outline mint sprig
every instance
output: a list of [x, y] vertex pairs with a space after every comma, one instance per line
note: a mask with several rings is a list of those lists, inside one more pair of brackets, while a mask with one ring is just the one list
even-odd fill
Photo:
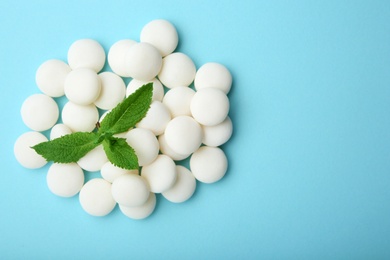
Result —
[[139, 168], [138, 159], [133, 148], [128, 144], [124, 138], [117, 138], [112, 135], [124, 132], [135, 126], [146, 114], [149, 109], [152, 99], [153, 83], [149, 83], [144, 85], [120, 103], [109, 113], [103, 119], [97, 132], [78, 132], [66, 135], [56, 139], [38, 144], [32, 147], [36, 152], [44, 157], [48, 161], [52, 161], [56, 163], [69, 163], [76, 162], [97, 146], [102, 144], [107, 157], [111, 163], [118, 167], [131, 170]]

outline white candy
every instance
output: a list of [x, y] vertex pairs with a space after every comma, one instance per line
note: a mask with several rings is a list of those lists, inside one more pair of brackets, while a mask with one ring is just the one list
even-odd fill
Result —
[[148, 81], [144, 81], [133, 79], [130, 81], [127, 87], [126, 92], [126, 97], [130, 96], [133, 93], [142, 86], [147, 83], [152, 82], [153, 82], [153, 93], [152, 100], [161, 101], [163, 100], [164, 93], [164, 89], [161, 83], [158, 79], [154, 78], [153, 80]]
[[55, 163], [50, 166], [46, 178], [48, 187], [50, 191], [54, 194], [58, 196], [65, 197], [71, 197], [75, 195], [80, 191], [83, 186], [84, 182], [84, 174], [82, 169], [75, 163], [63, 164], [59, 164]]
[[36, 73], [36, 83], [40, 90], [45, 94], [52, 97], [59, 97], [64, 95], [64, 82], [66, 77], [71, 70], [68, 64], [60, 60], [52, 59], [41, 64]]
[[98, 73], [103, 67], [105, 63], [105, 56], [106, 58], [105, 52], [102, 46], [97, 41], [90, 39], [82, 39], [74, 42], [70, 47], [68, 51], [68, 62], [69, 66], [73, 69], [82, 68], [88, 68], [93, 70]]
[[158, 137], [158, 139], [161, 153], [166, 155], [173, 159], [173, 160], [178, 161], [182, 160], [188, 157], [191, 154], [181, 154], [177, 153], [170, 148], [167, 144], [165, 138], [165, 134], [163, 134]]
[[31, 169], [35, 169], [43, 167], [47, 162], [42, 156], [36, 153], [34, 149], [30, 148], [38, 144], [49, 140], [42, 134], [38, 132], [28, 132], [23, 134], [15, 141], [14, 148], [14, 154], [17, 160], [23, 167]]
[[226, 95], [230, 91], [232, 83], [232, 77], [228, 69], [224, 65], [217, 63], [211, 62], [205, 64], [199, 68], [196, 74], [194, 82], [195, 90], [199, 90], [203, 88], [217, 88], [222, 90]]
[[157, 48], [163, 57], [173, 52], [177, 46], [178, 42], [178, 35], [176, 30], [174, 26], [170, 22], [165, 20], [160, 19], [158, 20], [154, 20], [150, 22], [144, 26], [141, 32], [140, 38], [141, 42], [146, 42], [151, 44]]
[[71, 102], [67, 102], [63, 108], [62, 113], [62, 119], [63, 123], [67, 126], [74, 132], [88, 132], [92, 131], [95, 127], [99, 119], [99, 114], [97, 108], [93, 105], [84, 106], [75, 104]]
[[69, 73], [65, 80], [64, 87], [65, 94], [67, 98], [71, 101], [76, 104], [83, 105], [87, 105], [91, 104], [99, 97], [101, 89], [101, 85], [100, 80], [96, 72], [90, 69], [86, 68], [78, 68], [80, 69], [75, 69]]
[[83, 169], [87, 171], [93, 172], [96, 171], [100, 171], [103, 166], [108, 160], [102, 145], [99, 145], [90, 151], [76, 163]]
[[192, 99], [195, 94], [194, 90], [188, 87], [175, 87], [175, 88], [168, 90], [164, 97], [163, 102], [163, 103], [170, 111], [172, 118], [182, 115], [184, 115], [191, 116], [190, 105]]
[[231, 120], [228, 115], [225, 120], [221, 123], [217, 125], [213, 126], [202, 126], [203, 132], [203, 139], [202, 143], [203, 143], [208, 146], [212, 146], [214, 147], [219, 146], [227, 142], [230, 138], [232, 134], [233, 130], [233, 125]]
[[222, 150], [218, 147], [214, 147], [202, 146], [191, 156], [190, 161], [190, 168], [193, 174], [197, 180], [206, 183], [212, 183], [216, 182], [222, 178], [225, 174], [227, 170], [228, 164], [227, 158]]
[[150, 187], [150, 191], [156, 193], [160, 193], [165, 191], [172, 187], [176, 179], [176, 171], [175, 164], [171, 158], [165, 155], [158, 155], [155, 161], [148, 165], [143, 167], [141, 171], [141, 176], [145, 178], [148, 183]]
[[103, 178], [111, 183], [118, 177], [121, 175], [126, 174], [137, 174], [138, 176], [138, 170], [129, 170], [120, 168], [114, 165], [110, 162], [108, 161], [102, 166], [101, 171], [101, 175]]
[[111, 47], [108, 53], [108, 58], [107, 58], [109, 66], [110, 66], [113, 72], [120, 76], [125, 77], [129, 77], [125, 63], [125, 57], [127, 52], [130, 48], [133, 45], [137, 43], [136, 41], [128, 39], [124, 39], [117, 42], [113, 45]]
[[95, 216], [104, 216], [110, 213], [115, 207], [116, 203], [112, 196], [111, 189], [111, 184], [107, 181], [100, 178], [96, 178], [89, 181], [84, 185], [80, 191], [79, 196], [79, 200], [82, 207], [88, 214]]
[[213, 88], [204, 88], [197, 91], [192, 99], [190, 107], [192, 115], [196, 121], [203, 125], [209, 126], [213, 126], [222, 123], [226, 118], [228, 114], [229, 110], [229, 100], [225, 93], [219, 89]]
[[176, 117], [169, 122], [165, 130], [165, 140], [168, 146], [175, 152], [179, 154], [185, 155], [190, 154], [197, 150], [200, 146], [202, 141], [202, 131], [201, 127], [192, 117], [186, 116], [180, 116]]
[[157, 136], [163, 133], [168, 123], [171, 119], [170, 113], [166, 106], [159, 101], [153, 101], [146, 115], [141, 121], [136, 124], [137, 127], [141, 128], [145, 128], [150, 130]]
[[59, 109], [57, 103], [50, 97], [46, 95], [42, 94], [34, 94], [27, 98], [22, 105], [21, 110], [21, 114], [23, 122], [31, 129], [35, 131], [43, 131], [47, 130], [53, 126], [57, 122], [59, 115]]
[[176, 168], [177, 176], [175, 184], [168, 190], [162, 193], [163, 196], [168, 200], [175, 203], [179, 203], [183, 202], [187, 200], [192, 196], [195, 191], [196, 187], [196, 180], [192, 173], [186, 168], [180, 165], [179, 164]]
[[148, 81], [156, 77], [160, 70], [162, 65], [162, 58], [159, 52], [156, 48], [151, 45], [147, 43], [139, 43], [132, 45], [126, 54], [125, 61], [125, 65], [127, 69], [127, 74], [131, 77], [140, 80]]
[[124, 174], [119, 176], [113, 181], [112, 186], [112, 195], [115, 201], [121, 205], [128, 207], [141, 206], [148, 200], [150, 191], [147, 183], [141, 176], [134, 174]]
[[189, 86], [193, 81], [195, 77], [196, 72], [196, 68], [194, 63], [188, 56], [180, 52], [176, 52], [168, 55], [165, 57], [163, 59], [161, 70], [158, 75], [159, 79], [164, 86], [171, 88], [182, 86]]
[[155, 194], [151, 192], [147, 201], [143, 204], [139, 206], [131, 207], [127, 207], [119, 204], [119, 208], [124, 215], [132, 219], [137, 219], [137, 220], [146, 218], [147, 217], [154, 211], [156, 204], [156, 198]]
[[100, 79], [101, 85], [101, 89], [99, 97], [94, 102], [97, 107], [104, 110], [108, 110], [114, 108], [118, 104], [125, 98], [126, 90], [126, 86], [122, 79], [117, 75], [111, 72], [103, 72], [98, 75]]
[[73, 133], [72, 132], [69, 127], [64, 124], [57, 124], [51, 129], [50, 136], [50, 140], [52, 140], [63, 136], [69, 134]]
[[148, 165], [156, 159], [159, 152], [159, 144], [157, 139], [153, 132], [147, 129], [139, 128], [135, 128], [131, 130], [126, 134], [126, 140], [129, 145], [134, 149], [138, 159], [139, 166]]

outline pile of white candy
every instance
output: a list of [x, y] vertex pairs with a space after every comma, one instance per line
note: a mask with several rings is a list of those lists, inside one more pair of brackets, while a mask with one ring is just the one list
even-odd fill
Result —
[[[121, 134], [134, 149], [139, 160], [140, 170], [125, 170], [117, 167], [109, 162], [101, 145], [94, 149], [76, 163], [64, 164], [53, 163], [48, 170], [47, 184], [51, 192], [62, 197], [72, 197], [79, 193], [79, 200], [82, 207], [86, 212], [94, 216], [103, 216], [109, 214], [118, 203], [121, 211], [131, 219], [144, 219], [152, 213], [156, 204], [156, 193], [161, 193], [169, 202], [180, 203], [186, 201], [193, 195], [196, 187], [196, 180], [206, 183], [212, 183], [221, 179], [227, 171], [227, 159], [223, 151], [218, 147], [228, 141], [232, 134], [232, 122], [228, 116], [229, 102], [227, 95], [231, 87], [232, 79], [230, 72], [223, 65], [216, 63], [206, 63], [197, 70], [191, 58], [181, 52], [174, 52], [178, 43], [177, 31], [171, 23], [165, 20], [154, 20], [144, 26], [138, 42], [129, 39], [118, 41], [110, 48], [107, 59], [113, 72], [100, 72], [105, 64], [106, 56], [103, 48], [96, 40], [86, 39], [78, 40], [71, 45], [68, 51], [68, 63], [55, 59], [44, 62], [36, 71], [36, 83], [43, 94], [36, 94], [28, 97], [22, 105], [21, 112], [23, 121], [32, 131], [23, 134], [16, 141], [14, 147], [15, 157], [22, 166], [33, 169], [43, 167], [47, 162], [30, 147], [48, 140], [41, 132], [51, 128], [50, 140], [77, 131], [93, 131], [97, 122], [103, 118], [105, 114], [99, 119], [99, 109], [107, 112], [145, 83], [153, 81], [153, 100], [147, 115], [133, 129]], [[65, 95], [68, 100], [61, 113], [62, 123], [56, 124], [59, 119], [59, 108], [53, 97], [60, 97]], [[100, 171], [102, 178], [95, 178], [85, 183], [84, 171]], [[190, 156], [190, 170], [174, 163]], [[133, 78], [127, 87], [121, 77]], [[189, 87], [194, 82], [195, 91]], [[167, 91], [164, 95], [164, 85]]]

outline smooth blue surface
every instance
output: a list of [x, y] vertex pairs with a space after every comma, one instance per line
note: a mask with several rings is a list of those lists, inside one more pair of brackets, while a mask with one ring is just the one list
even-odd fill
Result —
[[[2, 164], [0, 187], [0, 259], [8, 259], [204, 259], [390, 259], [390, 1], [223, 1], [6, 1], [0, 2], [0, 105], [1, 135], [0, 156]], [[53, 58], [66, 60], [67, 49], [74, 40], [91, 37], [102, 43], [106, 50], [115, 42], [124, 38], [138, 39], [143, 25], [156, 18], [168, 18], [178, 29], [180, 40], [178, 50], [191, 56], [198, 67], [211, 60], [225, 64], [233, 74], [234, 84], [230, 94], [231, 110], [235, 131], [231, 141], [223, 147], [229, 158], [230, 168], [224, 179], [212, 185], [199, 184], [194, 198], [183, 204], [171, 204], [159, 195], [156, 211], [147, 220], [135, 221], [124, 217], [117, 207], [108, 217], [94, 218], [82, 211], [77, 198], [65, 199], [54, 196], [47, 188], [45, 178], [47, 167], [37, 170], [25, 170], [15, 161], [12, 145], [18, 136], [28, 130], [21, 120], [19, 109], [25, 98], [39, 91], [35, 84], [35, 71], [43, 61]]]

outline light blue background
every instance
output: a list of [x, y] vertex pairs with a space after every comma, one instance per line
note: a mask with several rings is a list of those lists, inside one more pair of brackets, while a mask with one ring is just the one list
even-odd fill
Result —
[[[6, 259], [213, 259], [390, 259], [390, 1], [114, 1], [8, 1], [0, 1], [0, 109], [1, 133], [0, 156], [2, 164], [0, 187], [0, 259]], [[177, 28], [180, 39], [178, 50], [191, 56], [198, 67], [209, 61], [224, 63], [231, 71], [235, 81], [229, 97], [235, 131], [231, 141], [223, 147], [229, 159], [229, 171], [223, 180], [211, 185], [199, 184], [194, 198], [183, 204], [172, 204], [158, 196], [157, 208], [152, 216], [142, 221], [134, 221], [123, 216], [117, 207], [108, 217], [94, 218], [82, 211], [77, 198], [65, 199], [54, 196], [47, 188], [45, 178], [47, 167], [37, 170], [25, 170], [16, 161], [13, 154], [13, 144], [17, 137], [28, 130], [21, 120], [20, 107], [25, 98], [39, 91], [35, 84], [35, 71], [43, 61], [53, 58], [66, 60], [67, 49], [73, 41], [83, 38], [97, 39], [107, 50], [116, 41], [125, 38], [138, 39], [143, 25], [156, 18], [168, 18]]]

